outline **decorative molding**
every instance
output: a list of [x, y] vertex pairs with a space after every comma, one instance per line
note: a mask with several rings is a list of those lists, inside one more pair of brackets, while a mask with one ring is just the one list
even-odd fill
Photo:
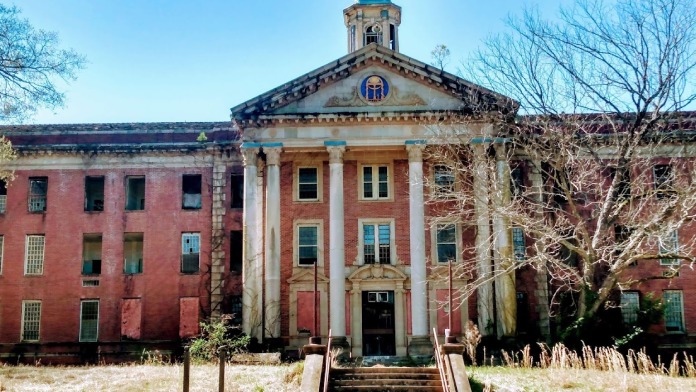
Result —
[[351, 90], [351, 94], [343, 96], [344, 97], [336, 96], [330, 97], [324, 106], [325, 108], [338, 107], [353, 107], [376, 106], [426, 106], [427, 104], [425, 100], [415, 93], [406, 94], [402, 96], [399, 93], [398, 89], [395, 87], [391, 87], [392, 91], [384, 101], [374, 102], [369, 102], [361, 98], [357, 88], [355, 87]]
[[263, 147], [263, 150], [266, 155], [266, 164], [269, 165], [276, 165], [276, 166], [280, 164], [280, 155], [282, 151], [282, 147]]
[[332, 164], [339, 163], [337, 164], [342, 164], [343, 162], [343, 155], [345, 151], [345, 146], [326, 146], [327, 150], [329, 154], [329, 163]]
[[423, 151], [425, 147], [425, 144], [407, 144], [406, 147], [407, 152], [408, 150], [409, 162], [423, 162]]
[[243, 162], [245, 167], [248, 166], [256, 166], [257, 164], [256, 159], [260, 149], [257, 147], [242, 147], [241, 150], [243, 157]]

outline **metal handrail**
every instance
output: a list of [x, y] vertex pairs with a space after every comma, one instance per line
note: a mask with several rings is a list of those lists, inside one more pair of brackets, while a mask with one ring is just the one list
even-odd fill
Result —
[[442, 379], [443, 392], [450, 392], [449, 382], [449, 378], [445, 375], [445, 365], [443, 359], [441, 348], [438, 339], [437, 331], [435, 327], [433, 329], [435, 350], [436, 364], [440, 375], [441, 381]]
[[328, 392], [329, 375], [331, 366], [332, 357], [331, 348], [332, 339], [331, 338], [331, 330], [329, 330], [327, 346], [326, 358], [324, 366], [323, 392]]

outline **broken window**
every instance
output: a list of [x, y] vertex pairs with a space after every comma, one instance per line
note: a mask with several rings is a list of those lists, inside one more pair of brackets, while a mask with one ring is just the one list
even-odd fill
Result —
[[126, 179], [126, 210], [132, 211], [135, 210], [145, 210], [145, 176], [127, 176]]
[[231, 177], [231, 208], [243, 208], [244, 192], [244, 176], [241, 174], [233, 174]]
[[628, 168], [623, 167], [618, 169], [614, 168], [611, 169], [611, 175], [612, 181], [618, 172], [622, 175], [618, 182], [613, 192], [613, 199], [622, 201], [630, 198], [631, 190], [631, 183], [630, 172]]
[[124, 274], [138, 274], [143, 272], [143, 233], [124, 233]]
[[201, 209], [201, 203], [202, 175], [184, 175], [182, 181], [182, 192], [183, 196], [182, 207], [184, 209]]
[[669, 197], [674, 194], [673, 183], [674, 177], [671, 165], [667, 164], [662, 164], [653, 166], [654, 181], [654, 185], [656, 192], [657, 198], [664, 198]]
[[241, 273], [243, 269], [243, 231], [230, 231], [230, 270], [233, 272]]
[[6, 210], [7, 188], [7, 184], [4, 180], [0, 180], [0, 213], [4, 213]]
[[199, 271], [200, 237], [200, 233], [182, 233], [182, 254], [181, 273], [196, 273]]
[[524, 178], [522, 169], [520, 166], [516, 166], [511, 168], [510, 172], [511, 194], [514, 196], [519, 196], [523, 194], [524, 186]]
[[102, 255], [102, 234], [85, 234], [83, 238], [83, 254], [82, 275], [98, 275], [101, 273]]
[[96, 342], [98, 338], [99, 310], [99, 300], [81, 300], [80, 330], [79, 341], [82, 342]]
[[92, 211], [96, 212], [104, 210], [104, 176], [89, 176], [85, 178], [85, 200], [84, 211]]
[[22, 301], [22, 314], [21, 341], [27, 342], [35, 341], [39, 341], [40, 335], [41, 307], [41, 301], [32, 300]]
[[29, 197], [28, 204], [29, 212], [46, 212], [47, 190], [47, 177], [29, 177]]

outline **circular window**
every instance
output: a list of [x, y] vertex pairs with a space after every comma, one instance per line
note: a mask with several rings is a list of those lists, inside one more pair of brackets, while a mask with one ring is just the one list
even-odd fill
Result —
[[361, 83], [360, 90], [361, 97], [369, 103], [379, 103], [384, 101], [388, 96], [390, 88], [386, 79], [377, 75], [372, 75], [365, 78]]

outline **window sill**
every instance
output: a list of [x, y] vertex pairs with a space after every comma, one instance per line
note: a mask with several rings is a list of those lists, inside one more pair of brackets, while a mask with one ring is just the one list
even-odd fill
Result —
[[297, 199], [293, 201], [297, 203], [320, 203], [323, 201], [320, 199]]
[[179, 272], [180, 276], [199, 276], [201, 274], [200, 271], [197, 271], [193, 272]]
[[143, 212], [147, 211], [143, 209], [139, 210], [129, 210], [125, 209], [127, 210], [123, 210], [128, 213], [133, 213]]

